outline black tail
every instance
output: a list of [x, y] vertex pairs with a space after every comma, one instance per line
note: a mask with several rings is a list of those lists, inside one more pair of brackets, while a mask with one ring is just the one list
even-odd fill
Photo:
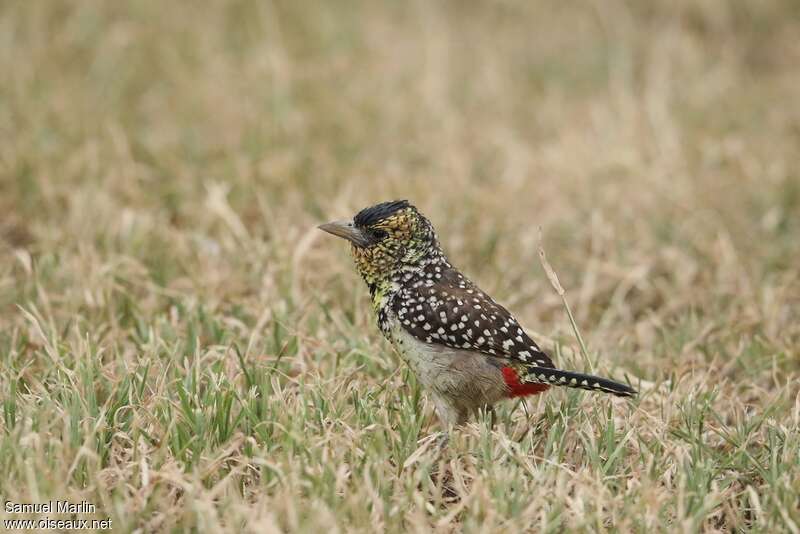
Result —
[[595, 391], [601, 391], [619, 396], [627, 397], [631, 397], [637, 394], [637, 391], [625, 384], [620, 383], [607, 379], [585, 374], [557, 369], [542, 367], [526, 367], [525, 374], [521, 377], [520, 382], [525, 383], [539, 383], [576, 388]]

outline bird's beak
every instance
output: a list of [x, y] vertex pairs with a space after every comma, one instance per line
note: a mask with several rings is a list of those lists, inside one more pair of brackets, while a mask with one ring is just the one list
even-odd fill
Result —
[[370, 243], [369, 239], [359, 228], [355, 227], [352, 221], [345, 220], [341, 221], [336, 221], [320, 225], [318, 228], [335, 236], [345, 238], [357, 246], [362, 247], [367, 247]]

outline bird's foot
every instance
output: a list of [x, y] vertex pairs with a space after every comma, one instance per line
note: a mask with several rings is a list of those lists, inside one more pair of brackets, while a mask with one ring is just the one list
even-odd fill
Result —
[[450, 437], [449, 432], [444, 431], [440, 435], [436, 440], [435, 445], [438, 452], [443, 452], [448, 446]]

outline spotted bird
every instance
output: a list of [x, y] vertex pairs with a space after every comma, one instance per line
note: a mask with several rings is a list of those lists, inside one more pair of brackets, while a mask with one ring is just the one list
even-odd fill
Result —
[[357, 270], [368, 286], [380, 330], [414, 371], [420, 382], [433, 399], [439, 419], [447, 426], [464, 423], [470, 414], [504, 399], [541, 393], [553, 386], [563, 386], [603, 392], [625, 397], [633, 396], [637, 392], [627, 385], [587, 374], [557, 369], [547, 354], [531, 339], [513, 316], [454, 267], [443, 252], [431, 222], [406, 200], [382, 203], [362, 210], [350, 221], [339, 221], [321, 225], [322, 230], [349, 241]]

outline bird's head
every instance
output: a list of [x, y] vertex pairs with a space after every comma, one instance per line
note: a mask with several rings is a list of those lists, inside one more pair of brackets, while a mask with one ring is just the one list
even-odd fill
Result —
[[347, 239], [351, 244], [352, 251], [358, 271], [371, 288], [391, 281], [402, 272], [413, 271], [416, 267], [424, 265], [425, 260], [440, 253], [435, 233], [431, 224], [416, 208], [406, 200], [381, 203], [361, 210], [352, 220], [337, 221], [321, 225], [319, 228], [333, 235]]

